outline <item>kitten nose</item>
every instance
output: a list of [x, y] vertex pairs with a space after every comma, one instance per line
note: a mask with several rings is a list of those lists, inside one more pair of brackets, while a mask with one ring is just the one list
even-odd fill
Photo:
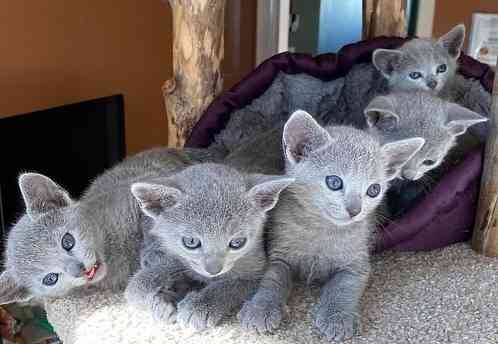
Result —
[[64, 271], [71, 276], [76, 278], [78, 277], [82, 277], [85, 271], [85, 267], [83, 263], [76, 261], [70, 261], [66, 263], [64, 267]]
[[209, 259], [204, 263], [205, 267], [204, 267], [206, 271], [207, 272], [213, 276], [218, 274], [222, 271], [223, 267], [223, 260], [215, 259]]
[[430, 89], [434, 89], [436, 88], [438, 83], [437, 82], [436, 80], [430, 80], [427, 84], [427, 85]]
[[354, 204], [346, 206], [346, 209], [351, 218], [355, 217], [356, 216], [360, 213], [362, 209], [361, 204]]

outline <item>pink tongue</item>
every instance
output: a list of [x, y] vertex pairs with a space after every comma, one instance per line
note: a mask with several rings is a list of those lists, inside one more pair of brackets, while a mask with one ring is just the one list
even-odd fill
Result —
[[96, 265], [94, 266], [89, 270], [85, 272], [85, 274], [87, 277], [87, 278], [91, 280], [95, 275], [97, 270], [97, 266]]

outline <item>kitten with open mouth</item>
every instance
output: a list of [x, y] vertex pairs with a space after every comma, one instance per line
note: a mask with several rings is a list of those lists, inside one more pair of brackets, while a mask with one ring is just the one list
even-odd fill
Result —
[[121, 290], [126, 286], [128, 279], [139, 266], [139, 252], [143, 239], [141, 223], [144, 217], [130, 190], [130, 185], [148, 178], [161, 176], [165, 173], [180, 170], [189, 165], [198, 162], [189, 152], [170, 149], [156, 149], [139, 154], [124, 161], [100, 176], [94, 181], [79, 200], [73, 200], [67, 191], [46, 176], [35, 173], [24, 173], [19, 178], [19, 185], [26, 207], [26, 212], [10, 230], [7, 243], [5, 270], [0, 277], [0, 304], [27, 301], [33, 299], [41, 301], [46, 298], [64, 296], [76, 290], [100, 290], [104, 289]]

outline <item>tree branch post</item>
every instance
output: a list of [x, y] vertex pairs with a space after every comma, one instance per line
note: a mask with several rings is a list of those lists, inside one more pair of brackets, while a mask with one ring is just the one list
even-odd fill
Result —
[[396, 36], [405, 37], [407, 33], [406, 14], [406, 0], [363, 0], [363, 31], [364, 39], [374, 38], [380, 36]]
[[489, 134], [486, 145], [484, 159], [483, 172], [481, 182], [476, 218], [474, 228], [472, 245], [474, 250], [487, 256], [498, 257], [498, 79], [497, 74], [495, 74], [492, 101], [492, 108], [489, 125]]
[[168, 145], [172, 147], [182, 147], [205, 109], [221, 91], [223, 82], [220, 71], [220, 67], [224, 52], [224, 13], [226, 0], [169, 0], [173, 15], [173, 30], [174, 34], [173, 49], [173, 78], [165, 82], [162, 88], [163, 96], [168, 117], [169, 132], [168, 139]]

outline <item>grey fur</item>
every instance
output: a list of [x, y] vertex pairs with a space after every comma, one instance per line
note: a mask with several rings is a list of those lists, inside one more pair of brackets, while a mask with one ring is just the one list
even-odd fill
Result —
[[[340, 339], [351, 336], [359, 331], [359, 302], [367, 282], [370, 268], [369, 259], [369, 237], [374, 227], [373, 216], [391, 179], [395, 178], [401, 168], [424, 143], [423, 139], [417, 138], [381, 145], [375, 136], [351, 127], [322, 127], [302, 110], [292, 115], [284, 127], [283, 144], [287, 176], [295, 178], [295, 182], [283, 191], [279, 201], [268, 221], [268, 248], [270, 264], [257, 292], [251, 300], [245, 303], [239, 314], [242, 326], [262, 333], [271, 332], [279, 326], [283, 316], [283, 310], [292, 289], [292, 281], [296, 279], [323, 285], [320, 300], [314, 311], [315, 325], [327, 338]], [[338, 191], [328, 189], [325, 180], [330, 174], [342, 177], [344, 188]], [[380, 191], [376, 198], [365, 195], [370, 185], [379, 183]], [[351, 208], [358, 209], [351, 213]]]
[[[6, 262], [6, 269], [0, 277], [0, 304], [27, 300], [32, 298], [57, 297], [65, 295], [77, 288], [88, 287], [106, 289], [123, 289], [129, 277], [138, 268], [138, 251], [141, 247], [142, 235], [139, 227], [142, 216], [135, 200], [129, 191], [131, 183], [169, 172], [177, 171], [192, 163], [213, 157], [207, 157], [203, 151], [194, 150], [182, 152], [171, 149], [156, 149], [136, 155], [104, 173], [95, 180], [79, 201], [72, 200], [67, 192], [47, 177], [33, 173], [22, 174], [19, 183], [26, 205], [26, 212], [12, 228], [7, 239]], [[61, 246], [62, 237], [69, 232], [75, 239], [74, 247], [67, 253]], [[58, 273], [58, 282], [53, 286], [44, 286], [41, 279], [49, 273]], [[99, 267], [95, 276], [91, 281], [84, 277], [84, 270], [89, 271], [98, 262]]]
[[[423, 137], [426, 142], [423, 148], [403, 167], [401, 175], [404, 179], [413, 180], [419, 179], [429, 171], [439, 167], [450, 151], [457, 144], [457, 137], [465, 133], [470, 126], [487, 121], [487, 118], [457, 104], [449, 102], [425, 92], [399, 92], [384, 96], [377, 96], [364, 110], [370, 132], [378, 135], [383, 142], [387, 142], [414, 137]], [[431, 161], [434, 163], [428, 164], [423, 164]]]
[[[374, 65], [388, 81], [390, 91], [418, 91], [422, 90], [434, 94], [439, 94], [446, 86], [451, 84], [452, 80], [456, 73], [458, 57], [465, 38], [465, 26], [461, 24], [456, 26], [449, 32], [441, 37], [437, 40], [419, 38], [410, 40], [397, 49], [390, 50], [386, 49], [378, 49], [373, 53], [372, 60]], [[420, 77], [417, 80], [410, 77], [410, 73], [420, 73]], [[445, 65], [445, 71], [438, 71], [438, 67]]]
[[231, 114], [230, 119], [223, 131], [217, 135], [210, 149], [225, 155], [246, 140], [272, 128], [277, 124], [283, 125], [293, 111], [300, 109], [314, 113], [321, 113], [324, 109], [328, 109], [330, 104], [337, 104], [344, 82], [342, 78], [333, 81], [325, 82], [305, 74], [291, 75], [280, 72], [269, 88], [259, 97], [243, 108], [235, 111]]
[[[133, 306], [151, 311], [155, 319], [171, 322], [176, 320], [181, 326], [200, 330], [217, 325], [225, 317], [241, 305], [255, 290], [266, 265], [262, 234], [267, 212], [275, 206], [280, 192], [292, 182], [291, 178], [244, 175], [227, 166], [215, 164], [201, 164], [186, 169], [169, 177], [132, 185], [132, 192], [139, 202], [143, 210], [153, 221], [152, 227], [147, 233], [146, 242], [141, 261], [141, 268], [130, 281], [125, 294], [128, 302]], [[246, 238], [246, 244], [239, 250], [229, 249], [229, 243], [236, 238]], [[181, 241], [190, 237], [200, 241], [200, 247], [189, 250]], [[185, 290], [185, 285], [202, 284], [203, 288], [199, 290]]]

